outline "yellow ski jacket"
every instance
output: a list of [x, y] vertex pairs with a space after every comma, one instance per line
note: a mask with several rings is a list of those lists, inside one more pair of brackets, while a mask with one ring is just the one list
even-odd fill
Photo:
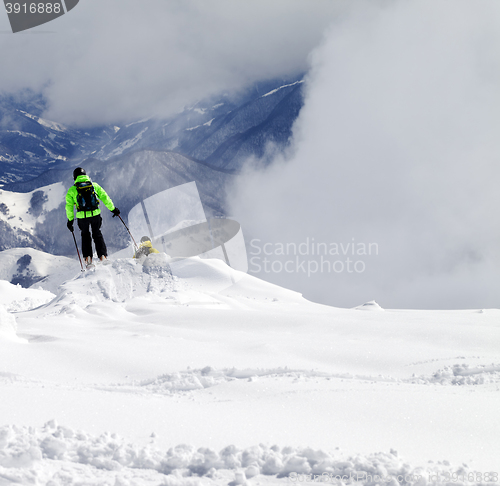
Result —
[[150, 254], [151, 253], [159, 253], [159, 251], [155, 249], [152, 245], [151, 241], [148, 240], [140, 244], [140, 245], [137, 251], [134, 255], [134, 258], [138, 258], [144, 255], [146, 256]]

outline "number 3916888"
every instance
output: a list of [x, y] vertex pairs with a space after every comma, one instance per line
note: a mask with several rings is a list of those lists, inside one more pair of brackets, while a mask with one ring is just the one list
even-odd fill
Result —
[[44, 14], [42, 13], [53, 14], [51, 13], [59, 14], [61, 11], [61, 3], [35, 3], [37, 2], [29, 3], [25, 3], [9, 3], [5, 4], [8, 14], [17, 14], [21, 13], [26, 14], [30, 13], [35, 14], [35, 13]]

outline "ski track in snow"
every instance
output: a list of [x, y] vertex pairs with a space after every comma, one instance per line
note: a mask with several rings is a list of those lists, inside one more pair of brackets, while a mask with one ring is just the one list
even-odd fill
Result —
[[194, 392], [236, 380], [241, 380], [251, 382], [261, 379], [286, 379], [292, 382], [305, 381], [325, 382], [333, 379], [375, 382], [403, 383], [421, 385], [459, 386], [470, 385], [488, 385], [500, 383], [500, 365], [480, 366], [470, 369], [468, 365], [461, 365], [457, 364], [440, 370], [430, 376], [423, 375], [404, 379], [399, 379], [381, 376], [369, 376], [345, 374], [334, 374], [314, 370], [270, 369], [229, 369], [217, 370], [209, 366], [196, 370], [189, 370], [163, 374], [153, 379], [136, 381], [137, 382], [98, 386], [96, 388], [101, 390], [144, 394], [149, 393], [161, 395], [172, 395], [176, 393]]
[[[5, 382], [24, 384], [32, 386], [73, 390], [95, 390], [119, 393], [126, 393], [144, 396], [150, 395], [163, 396], [188, 395], [226, 383], [237, 381], [247, 382], [285, 380], [290, 383], [309, 382], [327, 385], [328, 381], [339, 380], [346, 383], [353, 381], [360, 383], [385, 383], [439, 386], [463, 386], [496, 385], [500, 383], [500, 365], [480, 366], [470, 369], [468, 365], [460, 365], [456, 364], [439, 370], [430, 376], [423, 375], [404, 379], [380, 375], [376, 376], [358, 375], [347, 373], [329, 373], [316, 370], [295, 370], [286, 368], [268, 369], [240, 369], [232, 368], [218, 370], [211, 366], [207, 366], [201, 369], [180, 371], [171, 373], [166, 373], [150, 379], [127, 381], [129, 382], [99, 384], [93, 383], [74, 385], [67, 385], [46, 381], [37, 380], [11, 373], [0, 372], [0, 383]], [[48, 336], [20, 335], [32, 342], [47, 342], [51, 340]]]

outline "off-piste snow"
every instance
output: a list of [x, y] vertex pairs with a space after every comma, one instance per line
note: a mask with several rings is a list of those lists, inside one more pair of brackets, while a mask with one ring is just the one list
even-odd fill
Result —
[[[352, 309], [335, 308], [306, 301], [301, 295], [231, 269], [222, 261], [195, 257], [167, 262], [164, 254], [145, 265], [132, 258], [111, 257], [107, 265], [97, 263], [93, 272], [81, 272], [78, 261], [24, 249], [1, 251], [0, 257], [0, 342], [0, 485], [112, 485], [279, 484], [316, 482], [374, 484], [496, 484], [500, 470], [500, 355], [500, 310], [426, 311], [388, 310], [373, 301]], [[36, 280], [30, 288], [10, 284], [24, 257], [23, 275]]]

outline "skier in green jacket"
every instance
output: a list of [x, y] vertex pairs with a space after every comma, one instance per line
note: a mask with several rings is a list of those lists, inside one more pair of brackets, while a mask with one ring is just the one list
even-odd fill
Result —
[[120, 215], [119, 209], [115, 207], [111, 199], [103, 188], [96, 183], [93, 183], [83, 168], [78, 167], [73, 171], [74, 185], [69, 188], [66, 195], [66, 213], [68, 218], [67, 227], [72, 233], [75, 218], [74, 207], [77, 207], [76, 217], [82, 236], [82, 251], [85, 262], [88, 265], [92, 264], [92, 238], [94, 241], [97, 255], [100, 261], [107, 259], [107, 248], [101, 231], [102, 219], [100, 215], [99, 200], [113, 213], [113, 217]]

